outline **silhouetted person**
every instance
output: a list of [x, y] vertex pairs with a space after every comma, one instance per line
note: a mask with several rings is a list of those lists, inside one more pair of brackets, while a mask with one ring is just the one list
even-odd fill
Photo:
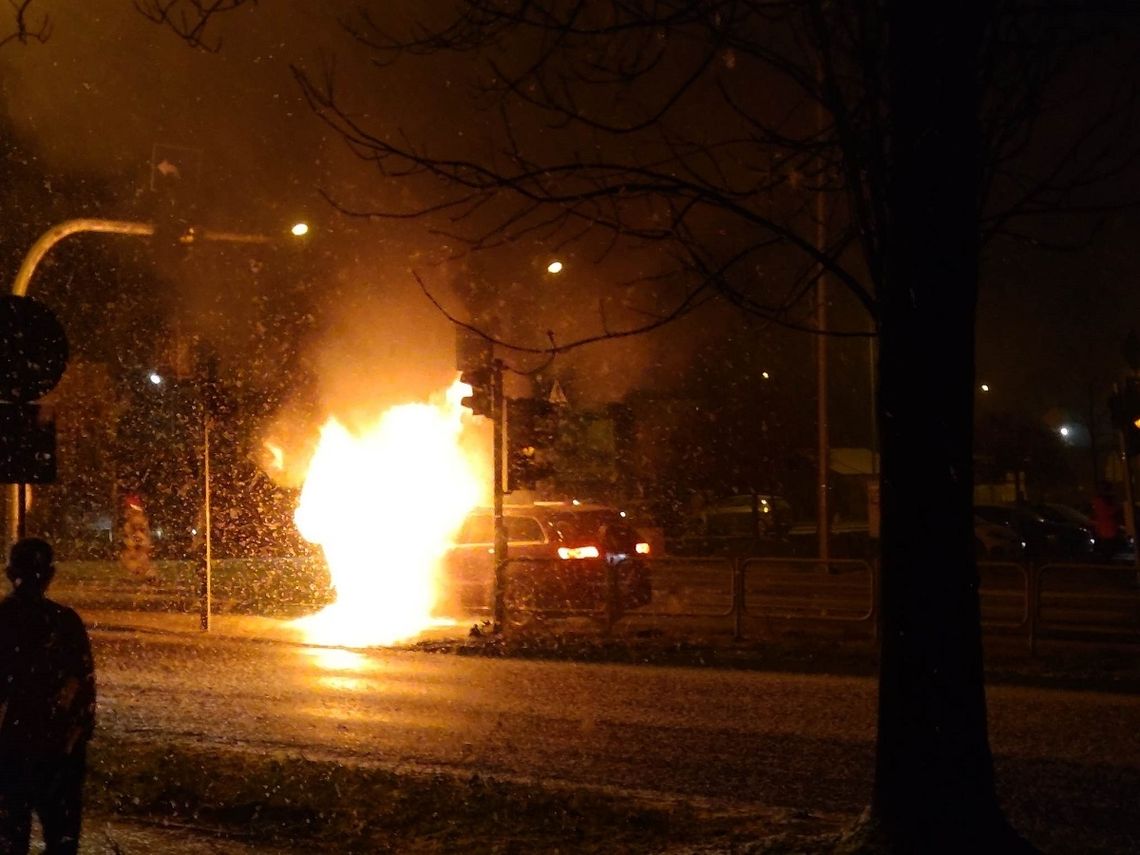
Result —
[[96, 695], [93, 663], [88, 636], [82, 621], [74, 611], [46, 598], [45, 591], [55, 572], [52, 548], [43, 540], [28, 538], [13, 544], [6, 572], [14, 590], [0, 602], [0, 854], [21, 855], [28, 852], [32, 812], [38, 816], [44, 835], [45, 855], [64, 855], [78, 852], [87, 743], [94, 729]]

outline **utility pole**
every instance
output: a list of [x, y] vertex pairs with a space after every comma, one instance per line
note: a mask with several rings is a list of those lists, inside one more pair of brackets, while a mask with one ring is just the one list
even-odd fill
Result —
[[[815, 290], [816, 300], [816, 350], [818, 399], [817, 408], [818, 429], [817, 508], [818, 555], [824, 570], [828, 570], [830, 538], [829, 496], [830, 452], [828, 399], [828, 324], [826, 267], [821, 259]], [[817, 161], [819, 171], [816, 179], [819, 185], [816, 191], [815, 206], [816, 231], [815, 238], [816, 248], [821, 257], [825, 254], [827, 239], [827, 206], [825, 194], [826, 161], [821, 157]], [[820, 91], [817, 97], [816, 114], [818, 132], [822, 138], [826, 122], [823, 100], [824, 83], [822, 62], [815, 69]]]
[[493, 628], [494, 632], [501, 632], [505, 626], [506, 608], [506, 573], [508, 557], [508, 540], [503, 512], [504, 492], [504, 423], [506, 415], [506, 406], [503, 384], [503, 361], [495, 358], [492, 363], [492, 393], [491, 397], [493, 429], [493, 507], [494, 529], [494, 579]]
[[208, 404], [203, 400], [203, 484], [204, 494], [203, 505], [204, 545], [203, 562], [200, 569], [199, 584], [200, 626], [201, 631], [209, 631], [211, 627], [212, 599], [212, 545], [210, 443], [211, 417]]

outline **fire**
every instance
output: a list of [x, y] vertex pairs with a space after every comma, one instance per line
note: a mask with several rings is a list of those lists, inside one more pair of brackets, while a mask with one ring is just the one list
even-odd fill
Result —
[[277, 471], [284, 471], [285, 467], [284, 450], [278, 445], [270, 441], [265, 441], [264, 446], [270, 456], [270, 466]]
[[481, 493], [477, 469], [460, 444], [466, 410], [458, 404], [467, 387], [457, 382], [435, 403], [411, 403], [390, 408], [365, 429], [353, 432], [333, 417], [324, 425], [307, 473], [294, 519], [302, 536], [323, 548], [336, 591], [336, 601], [319, 613], [298, 621], [309, 639], [317, 643], [363, 646], [389, 643], [413, 637], [436, 622], [431, 613], [437, 598], [439, 562], [469, 510], [478, 502]]

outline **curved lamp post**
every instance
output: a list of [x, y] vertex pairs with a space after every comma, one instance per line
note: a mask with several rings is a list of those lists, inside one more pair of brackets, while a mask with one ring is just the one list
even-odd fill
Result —
[[[81, 233], [100, 233], [141, 236], [146, 237], [156, 235], [157, 228], [153, 223], [92, 218], [79, 218], [64, 221], [53, 226], [41, 235], [26, 253], [12, 285], [12, 295], [26, 296], [33, 276], [40, 262], [55, 245], [70, 235]], [[269, 244], [274, 240], [268, 235], [200, 229], [191, 227], [178, 237], [179, 244], [188, 245], [200, 241], [214, 241], [251, 244]], [[23, 536], [25, 515], [25, 491], [22, 483], [9, 486], [7, 512], [7, 531], [9, 544]], [[209, 525], [206, 531], [206, 582], [203, 602], [202, 629], [209, 629]], [[308, 231], [307, 224], [297, 223], [290, 230], [294, 236], [304, 236]], [[206, 471], [208, 479], [208, 455], [207, 451]], [[209, 501], [207, 488], [207, 515]]]

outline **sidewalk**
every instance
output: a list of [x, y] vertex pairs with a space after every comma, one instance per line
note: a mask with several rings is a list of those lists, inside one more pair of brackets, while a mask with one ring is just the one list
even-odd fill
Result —
[[[229, 855], [300, 855], [311, 851], [311, 847], [287, 848], [260, 843], [244, 843], [229, 836], [208, 833], [208, 830], [185, 827], [168, 827], [129, 821], [122, 819], [93, 815], [85, 818], [80, 847], [80, 855], [218, 855], [223, 852]], [[42, 846], [37, 839], [30, 850], [34, 853], [43, 852]]]

